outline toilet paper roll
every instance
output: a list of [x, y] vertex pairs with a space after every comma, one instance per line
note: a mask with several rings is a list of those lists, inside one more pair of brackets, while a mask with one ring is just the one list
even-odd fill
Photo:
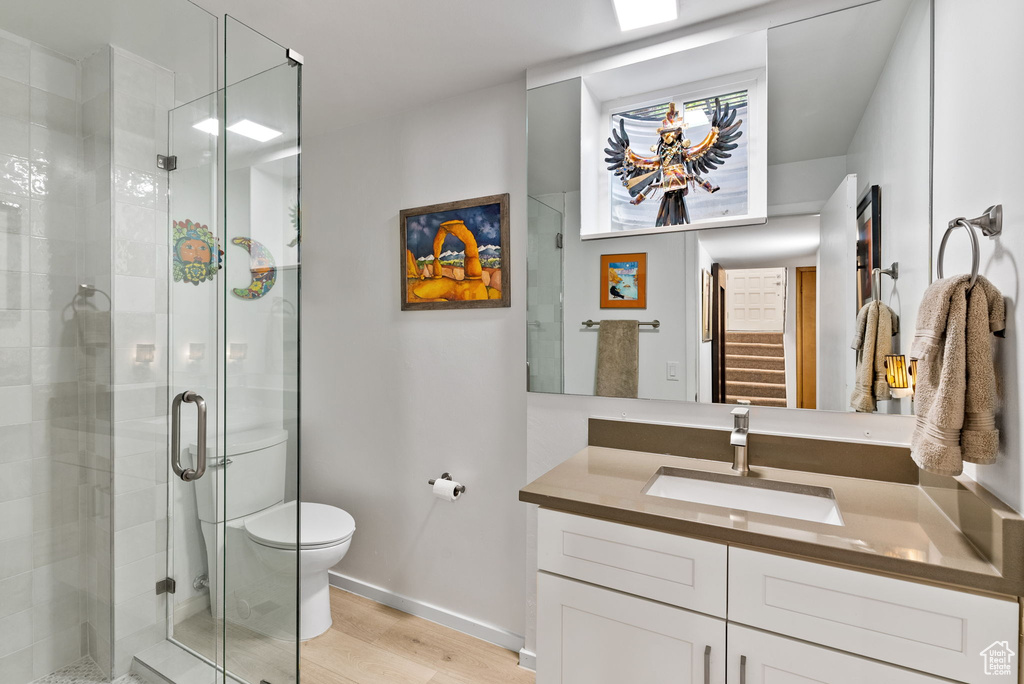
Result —
[[459, 486], [459, 482], [439, 478], [435, 480], [433, 487], [433, 494], [438, 498], [449, 501], [454, 501], [460, 496], [460, 492], [455, 491]]

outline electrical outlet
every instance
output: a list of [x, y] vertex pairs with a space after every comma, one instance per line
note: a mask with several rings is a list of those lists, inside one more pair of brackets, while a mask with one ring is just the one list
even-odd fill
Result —
[[669, 381], [679, 381], [679, 366], [678, 362], [667, 362], [666, 367], [666, 379]]

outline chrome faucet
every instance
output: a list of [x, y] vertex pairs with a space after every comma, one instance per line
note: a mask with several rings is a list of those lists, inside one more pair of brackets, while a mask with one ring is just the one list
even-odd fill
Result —
[[732, 469], [742, 475], [748, 475], [750, 471], [748, 463], [747, 441], [749, 426], [749, 417], [750, 409], [745, 407], [737, 407], [731, 413], [734, 418], [734, 427], [731, 434], [730, 443], [734, 448], [734, 459]]

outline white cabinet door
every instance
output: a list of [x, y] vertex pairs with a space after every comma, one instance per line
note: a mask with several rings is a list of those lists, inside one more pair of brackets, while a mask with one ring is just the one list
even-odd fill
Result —
[[[999, 599], [734, 547], [729, 549], [729, 584], [728, 617], [731, 621], [963, 682], [1017, 681], [1018, 658], [1007, 653], [1018, 643], [1020, 620], [1019, 605], [1015, 600]], [[1001, 666], [1005, 657], [1008, 673], [997, 677], [985, 673], [986, 666]]]
[[538, 569], [722, 618], [726, 617], [727, 549], [725, 545], [541, 508], [538, 517]]
[[537, 684], [720, 684], [724, 679], [725, 651], [725, 621], [542, 572], [538, 576]]
[[937, 684], [950, 681], [916, 672], [732, 624], [728, 624], [728, 684]]

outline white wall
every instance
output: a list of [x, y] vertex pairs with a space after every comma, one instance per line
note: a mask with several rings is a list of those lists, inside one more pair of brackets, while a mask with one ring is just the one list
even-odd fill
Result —
[[[847, 153], [847, 172], [858, 175], [857, 197], [863, 197], [871, 185], [879, 185], [882, 211], [882, 269], [894, 262], [899, 262], [899, 280], [882, 277], [882, 297], [900, 317], [901, 333], [893, 353], [907, 353], [912, 340], [920, 297], [929, 283], [929, 264], [925, 257], [924, 237], [929, 209], [929, 128], [927, 124], [930, 104], [928, 74], [930, 59], [930, 0], [916, 0], [910, 7], [878, 83]], [[908, 411], [910, 401], [885, 403], [902, 403]]]
[[816, 331], [818, 355], [817, 376], [817, 405], [820, 410], [848, 411], [855, 356], [850, 347], [855, 320], [854, 279], [847, 276], [856, 268], [854, 241], [849, 238], [856, 232], [856, 176], [847, 176], [826, 204], [820, 215], [821, 237], [817, 270], [817, 327]]
[[[968, 467], [964, 470], [1019, 511], [1024, 509], [1024, 470], [1022, 466], [1021, 399], [1024, 388], [1019, 359], [1024, 351], [1019, 301], [1022, 288], [1020, 263], [1024, 262], [1024, 206], [1019, 199], [1024, 180], [1024, 168], [1021, 164], [1024, 143], [1019, 135], [988, 133], [995, 124], [992, 113], [1019, 111], [1024, 105], [1024, 91], [1007, 85], [1020, 83], [1020, 65], [1024, 63], [1024, 44], [1019, 35], [1024, 23], [1024, 4], [1007, 0], [977, 0], [968, 4], [952, 0], [935, 0], [935, 142], [933, 247], [936, 253], [947, 222], [957, 216], [977, 217], [989, 204], [1004, 203], [1004, 234], [996, 240], [981, 239], [981, 270], [1007, 297], [1007, 338], [997, 342], [997, 375], [1002, 381], [1002, 408], [998, 419], [1002, 445], [999, 463], [991, 466]], [[950, 239], [945, 264], [945, 275], [969, 270], [970, 247], [965, 234]], [[985, 154], [962, 143], [969, 134], [986, 136]], [[970, 103], [989, 101], [998, 93], [995, 107], [978, 107]]]
[[837, 156], [789, 163], [773, 164], [768, 167], [768, 216], [783, 216], [818, 213], [846, 174], [847, 161], [845, 156]]
[[[525, 422], [526, 90], [522, 79], [303, 140], [303, 337], [302, 401], [303, 499], [340, 506], [354, 515], [357, 529], [350, 551], [336, 569], [344, 575], [522, 636], [526, 507], [517, 502], [516, 492], [525, 482]], [[401, 209], [510, 191], [512, 308], [401, 312], [399, 292], [399, 213]], [[466, 495], [454, 504], [435, 499], [426, 481], [446, 471], [467, 485]]]
[[[693, 287], [689, 262], [693, 260], [688, 252], [686, 232], [599, 240], [580, 240], [578, 215], [567, 212], [564, 245], [564, 269], [563, 284], [565, 393], [590, 395], [594, 394], [598, 328], [584, 328], [580, 322], [587, 320], [616, 319], [661, 320], [661, 327], [655, 330], [649, 326], [641, 326], [639, 341], [639, 396], [644, 398], [694, 400], [696, 389], [692, 374], [685, 372], [687, 362], [696, 352], [687, 311], [691, 297], [685, 296]], [[601, 255], [642, 252], [647, 254], [647, 309], [600, 309]], [[680, 370], [680, 381], [666, 380], [667, 362], [678, 362]]]

